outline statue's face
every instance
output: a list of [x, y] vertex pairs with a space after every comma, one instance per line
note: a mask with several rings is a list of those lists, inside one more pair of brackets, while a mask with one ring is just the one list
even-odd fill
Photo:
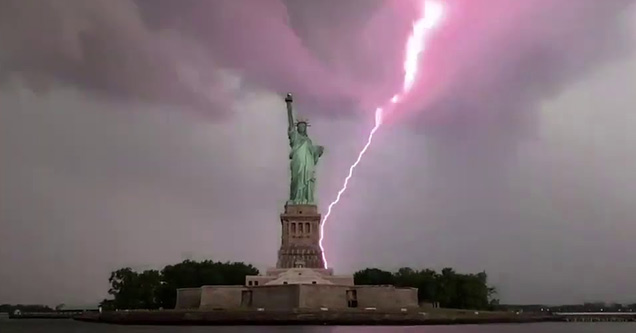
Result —
[[307, 128], [307, 124], [303, 122], [301, 122], [297, 124], [297, 129], [298, 133], [305, 134], [306, 134]]

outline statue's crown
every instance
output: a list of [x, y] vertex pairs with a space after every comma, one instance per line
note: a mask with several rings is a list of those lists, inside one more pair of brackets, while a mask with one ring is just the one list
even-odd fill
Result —
[[301, 123], [305, 123], [308, 128], [310, 125], [309, 120], [306, 118], [298, 118], [296, 121], [296, 125], [300, 124]]

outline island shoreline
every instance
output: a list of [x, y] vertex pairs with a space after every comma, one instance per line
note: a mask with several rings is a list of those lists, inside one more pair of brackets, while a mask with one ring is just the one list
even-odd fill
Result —
[[549, 316], [495, 314], [478, 315], [474, 314], [448, 316], [432, 315], [417, 313], [347, 312], [324, 311], [316, 312], [272, 312], [240, 311], [118, 311], [117, 312], [89, 313], [73, 317], [73, 319], [85, 322], [127, 325], [178, 326], [326, 326], [424, 326], [492, 324], [515, 324], [564, 321], [561, 318]]

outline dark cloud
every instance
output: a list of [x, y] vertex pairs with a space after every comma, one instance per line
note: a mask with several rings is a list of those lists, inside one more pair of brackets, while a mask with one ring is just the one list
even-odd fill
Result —
[[[419, 1], [359, 1], [201, 0], [170, 1], [166, 0], [66, 1], [3, 1], [1, 35], [5, 42], [3, 47], [5, 76], [18, 74], [37, 89], [44, 89], [57, 81], [121, 98], [193, 106], [218, 112], [222, 109], [213, 105], [226, 97], [218, 73], [220, 69], [230, 69], [245, 79], [244, 84], [261, 86], [280, 93], [291, 90], [304, 97], [305, 105], [318, 105], [315, 112], [346, 113], [384, 101], [400, 85], [403, 48], [411, 23], [419, 13]], [[447, 13], [443, 28], [434, 37], [421, 67], [420, 82], [406, 107], [410, 110], [431, 109], [423, 118], [442, 118], [445, 123], [472, 126], [502, 119], [505, 129], [516, 110], [531, 109], [536, 102], [548, 97], [596, 63], [616, 55], [623, 45], [619, 15], [632, 0], [562, 2], [547, 0], [511, 4], [506, 0], [488, 1], [453, 0], [446, 3]]]
[[25, 81], [31, 88], [40, 93], [46, 93], [56, 85], [65, 84], [96, 93], [103, 97], [124, 100], [175, 104], [200, 108], [209, 108], [220, 100], [215, 94], [223, 91], [217, 89], [209, 89], [203, 93], [197, 87], [214, 87], [217, 80], [208, 60], [194, 70], [188, 67], [201, 64], [196, 57], [196, 49], [181, 38], [169, 32], [150, 31], [142, 20], [137, 6], [129, 0], [100, 0], [87, 2], [79, 0], [55, 1], [10, 0], [0, 3], [0, 38], [3, 42], [1, 79], [19, 79]]

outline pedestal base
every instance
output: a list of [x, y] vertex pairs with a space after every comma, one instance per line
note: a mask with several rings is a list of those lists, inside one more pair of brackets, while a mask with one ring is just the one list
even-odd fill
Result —
[[316, 205], [286, 205], [284, 213], [280, 215], [282, 227], [281, 246], [278, 253], [278, 257], [277, 268], [324, 268], [324, 262], [322, 258], [322, 252], [319, 245], [321, 216], [318, 212]]

